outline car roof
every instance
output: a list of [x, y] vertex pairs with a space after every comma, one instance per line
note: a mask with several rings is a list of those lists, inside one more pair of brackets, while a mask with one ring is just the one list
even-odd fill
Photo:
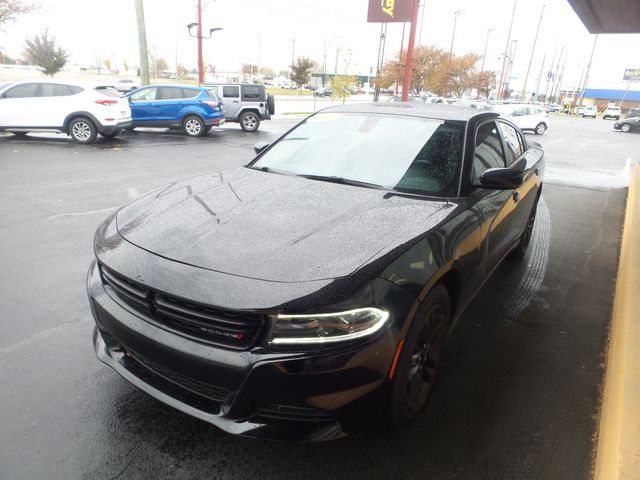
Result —
[[326, 108], [320, 112], [369, 113], [374, 113], [390, 115], [400, 115], [443, 120], [468, 122], [479, 117], [495, 118], [499, 117], [498, 113], [490, 111], [480, 111], [477, 109], [468, 107], [442, 104], [431, 104], [419, 102], [380, 102], [376, 103], [368, 103], [353, 105], [342, 105]]

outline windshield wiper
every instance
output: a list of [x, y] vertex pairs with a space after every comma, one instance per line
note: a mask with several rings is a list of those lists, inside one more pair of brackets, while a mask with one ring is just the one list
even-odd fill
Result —
[[296, 176], [298, 176], [314, 180], [324, 181], [334, 183], [344, 184], [364, 187], [378, 189], [389, 190], [389, 188], [382, 185], [352, 179], [348, 179], [343, 177], [335, 176], [330, 176], [307, 174], [300, 174]]

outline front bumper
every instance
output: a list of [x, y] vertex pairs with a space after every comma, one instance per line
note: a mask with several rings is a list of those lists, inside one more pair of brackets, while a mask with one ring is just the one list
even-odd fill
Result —
[[109, 295], [102, 284], [95, 261], [88, 275], [88, 293], [97, 328], [94, 333], [94, 347], [98, 358], [126, 379], [158, 400], [188, 414], [208, 422], [229, 433], [262, 438], [316, 441], [335, 439], [367, 429], [376, 423], [382, 416], [389, 389], [388, 373], [395, 351], [397, 340], [391, 332], [386, 332], [365, 344], [328, 351], [300, 352], [273, 352], [259, 346], [247, 351], [233, 351], [204, 344], [165, 330], [148, 322], [137, 313], [130, 311]]

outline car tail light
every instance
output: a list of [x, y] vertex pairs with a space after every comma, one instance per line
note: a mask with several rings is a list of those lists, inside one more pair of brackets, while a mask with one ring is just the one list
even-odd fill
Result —
[[221, 107], [221, 102], [216, 101], [212, 100], [202, 100], [201, 102], [207, 105], [212, 108], [216, 109]]
[[106, 99], [97, 99], [99, 100], [95, 100], [95, 103], [106, 106], [110, 106], [114, 105], [118, 103], [118, 100]]

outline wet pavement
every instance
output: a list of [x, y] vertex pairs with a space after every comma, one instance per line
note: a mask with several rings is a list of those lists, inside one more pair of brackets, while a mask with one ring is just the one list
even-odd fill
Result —
[[198, 140], [154, 130], [136, 133], [92, 146], [76, 146], [60, 135], [30, 136], [23, 140], [0, 135], [0, 385], [2, 440], [0, 447], [0, 479], [134, 479], [159, 478], [261, 479], [402, 478], [455, 479], [588, 479], [590, 474], [603, 370], [603, 356], [610, 317], [620, 233], [629, 169], [638, 159], [640, 135], [612, 132], [612, 122], [553, 117], [551, 129], [542, 137], [528, 136], [546, 147], [548, 172], [532, 245], [525, 261], [503, 263], [466, 311], [452, 334], [440, 378], [425, 414], [409, 429], [391, 434], [376, 430], [354, 438], [327, 444], [278, 443], [230, 437], [211, 426], [171, 409], [134, 388], [95, 358], [91, 342], [92, 323], [83, 283], [92, 255], [92, 237], [97, 226], [114, 208], [153, 188], [181, 178], [238, 166], [252, 159], [254, 142], [274, 139], [297, 121], [284, 117], [265, 124], [257, 134], [247, 134], [231, 124]]

